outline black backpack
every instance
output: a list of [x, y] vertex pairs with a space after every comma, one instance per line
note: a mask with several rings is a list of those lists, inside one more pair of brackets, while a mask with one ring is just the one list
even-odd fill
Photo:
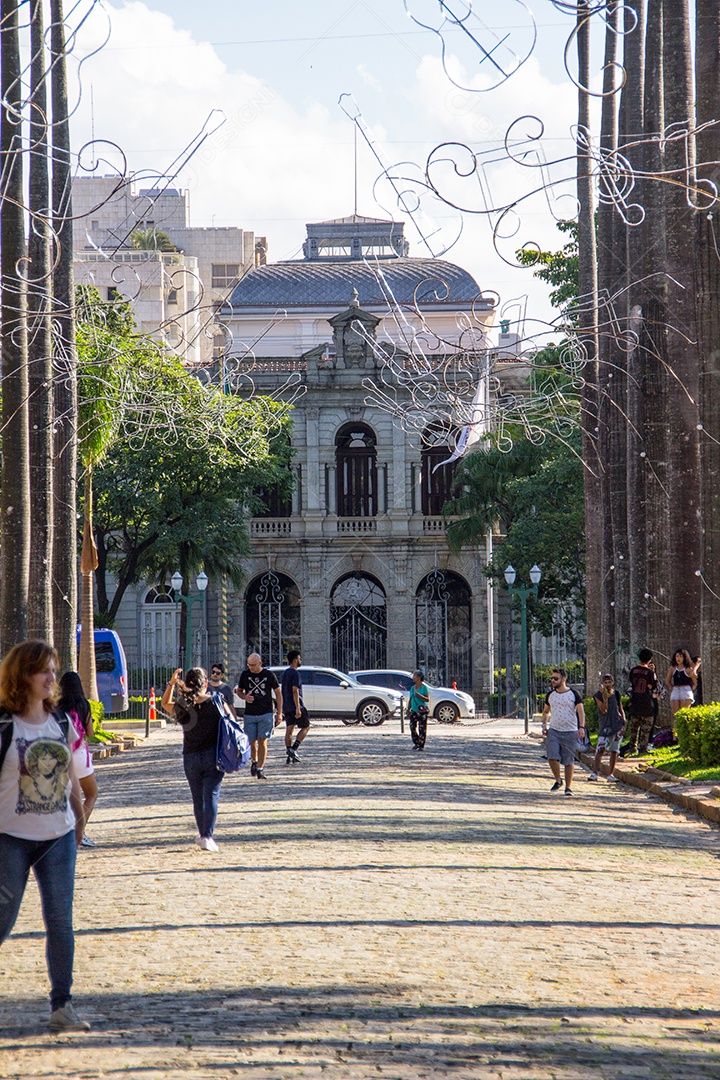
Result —
[[[4, 710], [0, 714], [0, 770], [1, 770], [8, 750], [12, 741], [13, 729], [13, 715]], [[55, 709], [51, 714], [61, 728], [61, 735], [65, 742], [70, 746], [69, 731], [70, 719], [68, 715]]]

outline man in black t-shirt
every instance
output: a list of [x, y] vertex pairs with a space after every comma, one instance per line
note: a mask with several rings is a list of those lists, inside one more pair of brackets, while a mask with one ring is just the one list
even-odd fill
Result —
[[[287, 756], [286, 764], [297, 763], [301, 760], [297, 751], [305, 738], [310, 727], [310, 721], [302, 698], [302, 681], [299, 670], [301, 663], [300, 651], [292, 649], [287, 654], [288, 666], [283, 673], [282, 680], [283, 715], [286, 723], [286, 730], [285, 741]], [[294, 726], [298, 726], [298, 733], [293, 741]]]
[[648, 742], [654, 719], [654, 695], [659, 686], [656, 674], [650, 664], [653, 655], [651, 650], [644, 648], [638, 651], [639, 663], [629, 672], [630, 691], [629, 714], [630, 718], [629, 729], [629, 742], [624, 750], [625, 754], [645, 753], [648, 748]]
[[223, 664], [218, 662], [211, 665], [208, 692], [212, 694], [216, 693], [221, 695], [227, 703], [233, 718], [237, 719], [236, 712], [234, 706], [234, 697], [233, 692], [230, 686], [225, 680], [225, 670]]
[[[272, 732], [274, 724], [280, 722], [282, 715], [282, 697], [278, 681], [273, 672], [264, 668], [259, 654], [253, 653], [248, 656], [247, 667], [240, 675], [236, 692], [245, 703], [244, 724], [245, 731], [251, 744], [252, 755], [251, 774], [259, 779], [266, 779], [264, 768], [267, 752], [267, 741]], [[273, 717], [273, 696], [275, 700], [277, 719]]]

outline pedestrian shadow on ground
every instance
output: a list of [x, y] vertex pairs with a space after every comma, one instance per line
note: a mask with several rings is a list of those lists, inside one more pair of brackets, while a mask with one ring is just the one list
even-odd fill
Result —
[[90, 994], [77, 1004], [94, 1025], [89, 1036], [67, 1036], [55, 1043], [46, 1033], [46, 1002], [22, 997], [0, 1003], [0, 1041], [7, 1067], [12, 1068], [12, 1053], [57, 1053], [57, 1076], [66, 1075], [68, 1045], [84, 1048], [83, 1069], [93, 1071], [93, 1056], [111, 1049], [114, 1071], [124, 1071], [124, 1051], [155, 1051], [142, 1068], [158, 1080], [177, 1073], [177, 1047], [193, 1051], [186, 1069], [194, 1074], [210, 1067], [213, 1074], [266, 1066], [274, 1077], [298, 1076], [298, 1067], [343, 1068], [343, 1076], [364, 1067], [383, 1070], [425, 1065], [438, 1074], [468, 1077], [478, 1068], [513, 1069], [513, 1077], [595, 1080], [600, 1071], [605, 1080], [637, 1075], [684, 1080], [718, 1078], [716, 1024], [720, 1011], [642, 1006], [523, 1005], [510, 1003], [422, 1005], [420, 987], [389, 984], [294, 987], [278, 985], [242, 991], [217, 987], [213, 991], [181, 990], [171, 993]]

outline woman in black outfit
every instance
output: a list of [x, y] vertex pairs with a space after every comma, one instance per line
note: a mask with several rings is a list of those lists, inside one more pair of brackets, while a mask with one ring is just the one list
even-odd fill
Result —
[[[187, 671], [184, 682], [180, 679], [181, 669], [176, 670], [166, 688], [162, 701], [162, 708], [179, 723], [183, 730], [183, 761], [185, 774], [190, 787], [198, 833], [195, 842], [202, 850], [216, 852], [219, 848], [213, 837], [218, 808], [220, 787], [224, 774], [216, 767], [218, 732], [220, 714], [213, 697], [207, 693], [208, 681], [206, 672], [201, 668], [192, 668]], [[177, 701], [173, 703], [173, 696], [176, 686], [178, 690]]]

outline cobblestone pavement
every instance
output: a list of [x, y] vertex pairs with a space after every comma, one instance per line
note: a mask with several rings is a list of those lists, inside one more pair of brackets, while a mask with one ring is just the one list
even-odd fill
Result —
[[291, 1078], [416, 1078], [446, 1075], [463, 1080], [614, 1080], [643, 1077], [694, 1080], [720, 1076], [719, 941], [720, 831], [643, 793], [577, 777], [575, 799], [550, 794], [550, 774], [536, 743], [479, 726], [430, 727], [427, 750], [416, 754], [395, 725], [369, 730], [318, 725], [310, 734], [301, 766], [285, 767], [278, 736], [271, 742], [268, 783], [233, 775], [224, 782], [215, 856], [197, 849], [177, 731], [157, 732], [143, 748], [113, 759], [99, 769], [101, 794], [91, 831], [99, 846], [81, 853], [77, 891], [76, 1003], [94, 1026], [90, 1035], [54, 1037], [47, 1034], [47, 987], [36, 888], [30, 885], [14, 935], [0, 950], [0, 1077], [109, 1077], [276, 1080]]

